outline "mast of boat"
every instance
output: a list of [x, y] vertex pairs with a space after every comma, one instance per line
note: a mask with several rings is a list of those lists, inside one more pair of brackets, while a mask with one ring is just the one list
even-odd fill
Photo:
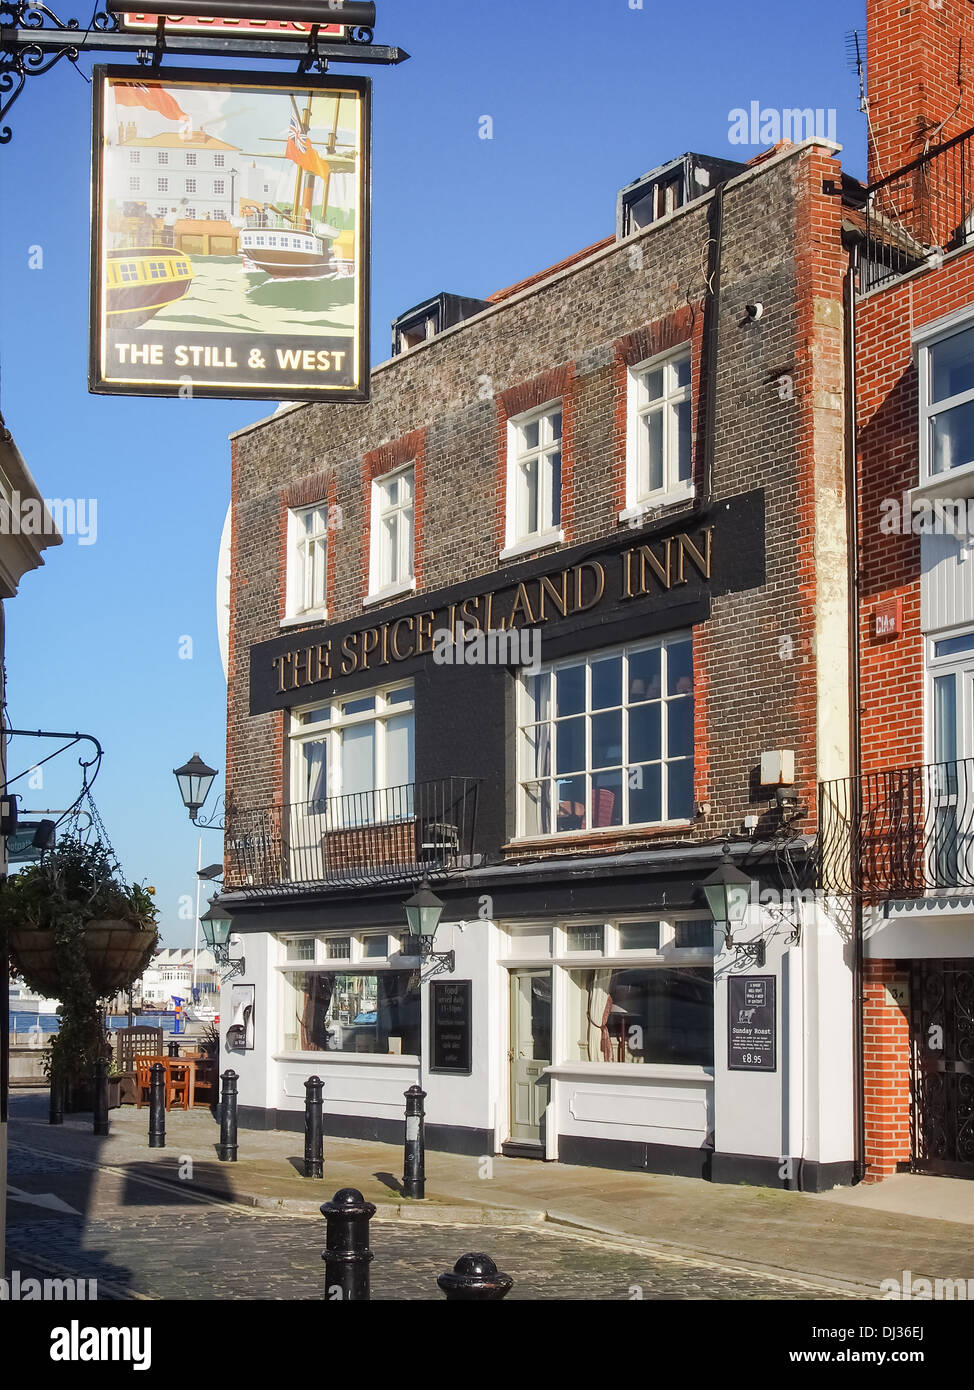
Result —
[[[324, 224], [328, 222], [327, 210], [330, 191], [331, 165], [329, 161], [325, 160], [327, 173], [323, 180], [323, 187], [321, 209], [321, 219]], [[332, 154], [336, 150], [341, 98], [341, 93], [335, 92], [335, 107], [334, 120], [328, 144], [328, 153]]]
[[[315, 176], [298, 165], [297, 170], [292, 211], [292, 224], [297, 228], [304, 231], [303, 216], [299, 222], [299, 216], [302, 211], [302, 175], [306, 173], [311, 182], [312, 189]], [[307, 136], [311, 126], [312, 97], [309, 91], [307, 98], [307, 102], [303, 118], [299, 113], [294, 94], [290, 95], [291, 104], [302, 135]]]

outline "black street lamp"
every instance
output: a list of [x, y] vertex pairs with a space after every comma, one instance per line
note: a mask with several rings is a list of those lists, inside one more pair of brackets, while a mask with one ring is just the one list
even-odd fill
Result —
[[428, 880], [424, 879], [419, 889], [404, 905], [410, 936], [418, 946], [421, 961], [435, 962], [435, 969], [430, 973], [451, 972], [455, 969], [455, 950], [438, 953], [433, 950], [435, 934], [445, 905], [431, 890]]
[[736, 942], [733, 935], [735, 928], [740, 927], [745, 921], [752, 890], [752, 880], [733, 866], [728, 846], [725, 843], [721, 861], [716, 871], [702, 882], [702, 886], [712, 915], [716, 924], [723, 927], [726, 947], [735, 950], [739, 959], [743, 957], [749, 959], [758, 967], [763, 967], [765, 960], [765, 942]]
[[232, 915], [219, 902], [215, 893], [209, 901], [208, 909], [199, 919], [204, 935], [205, 942], [219, 966], [232, 965], [230, 975], [244, 972], [246, 967], [244, 957], [232, 962], [229, 955], [229, 940], [232, 924]]
[[191, 822], [201, 828], [215, 828], [224, 829], [223, 825], [214, 820], [208, 822], [197, 820], [198, 813], [206, 800], [213, 782], [217, 775], [217, 770], [210, 767], [201, 760], [198, 753], [194, 753], [191, 759], [180, 768], [173, 770], [184, 806], [188, 809]]

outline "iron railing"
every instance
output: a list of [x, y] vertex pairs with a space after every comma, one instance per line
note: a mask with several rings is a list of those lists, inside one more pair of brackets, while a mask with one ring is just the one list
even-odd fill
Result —
[[327, 798], [318, 801], [257, 808], [227, 808], [225, 851], [227, 888], [257, 891], [299, 885], [364, 886], [436, 876], [474, 864], [478, 780], [452, 777]]
[[974, 129], [933, 147], [906, 166], [868, 186], [865, 210], [865, 249], [860, 262], [859, 289], [861, 293], [907, 273], [930, 260], [932, 255], [953, 250], [974, 240]]
[[859, 896], [866, 902], [914, 898], [936, 889], [974, 888], [974, 758], [882, 771], [820, 784], [819, 802], [819, 886], [827, 891]]

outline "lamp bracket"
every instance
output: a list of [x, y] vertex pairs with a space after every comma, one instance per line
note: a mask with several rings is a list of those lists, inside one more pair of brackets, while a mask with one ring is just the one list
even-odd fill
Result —
[[228, 955], [217, 963], [228, 965], [229, 968], [221, 976], [221, 982], [225, 983], [237, 975], [246, 973], [246, 962], [244, 956], [231, 961]]
[[223, 832], [226, 828], [226, 808], [225, 795], [220, 795], [214, 805], [213, 810], [209, 818], [201, 817], [198, 811], [197, 817], [191, 817], [191, 823], [199, 829], [215, 829]]
[[420, 945], [420, 965], [422, 970], [424, 965], [431, 966], [422, 977], [425, 981], [438, 974], [445, 973], [453, 973], [455, 969], [455, 950], [452, 949], [446, 952], [437, 952], [433, 949], [434, 945], [434, 938], [430, 936], [417, 937]]
[[764, 968], [766, 961], [766, 942], [762, 939], [757, 941], [741, 942], [735, 942], [731, 940], [727, 942], [728, 947], [735, 951], [734, 965], [738, 968], [744, 968], [751, 966], [758, 968]]

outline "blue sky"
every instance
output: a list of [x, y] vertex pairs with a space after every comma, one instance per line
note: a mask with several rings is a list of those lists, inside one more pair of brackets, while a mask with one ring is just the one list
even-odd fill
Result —
[[[172, 770], [195, 751], [222, 770], [225, 756], [225, 686], [217, 647], [215, 596], [217, 550], [229, 493], [229, 432], [269, 413], [265, 403], [89, 396], [86, 389], [90, 172], [90, 86], [66, 61], [47, 75], [31, 79], [8, 119], [15, 138], [0, 150], [0, 266], [0, 407], [44, 496], [97, 501], [97, 541], [86, 546], [69, 536], [7, 607], [8, 716], [15, 727], [89, 730], [107, 750], [95, 797], [127, 875], [155, 885], [166, 945], [192, 943], [197, 836], [179, 802]], [[832, 108], [846, 169], [863, 176], [865, 137], [855, 76], [846, 68], [844, 34], [865, 22], [865, 0], [818, 0], [815, 5], [697, 3], [671, 7], [633, 0], [378, 0], [377, 40], [405, 47], [413, 56], [403, 67], [374, 71], [373, 362], [388, 356], [390, 319], [440, 289], [479, 297], [522, 278], [613, 231], [617, 188], [686, 149], [745, 160], [759, 149], [728, 143], [730, 111], [750, 106]], [[25, 798], [26, 806], [65, 806], [79, 789], [76, 754], [67, 754]], [[18, 741], [11, 750], [10, 771], [19, 773], [42, 745]], [[204, 864], [221, 858], [220, 836], [204, 834]], [[59, 13], [89, 20], [81, 0], [58, 0]], [[480, 139], [484, 116], [492, 120], [492, 139]]]

